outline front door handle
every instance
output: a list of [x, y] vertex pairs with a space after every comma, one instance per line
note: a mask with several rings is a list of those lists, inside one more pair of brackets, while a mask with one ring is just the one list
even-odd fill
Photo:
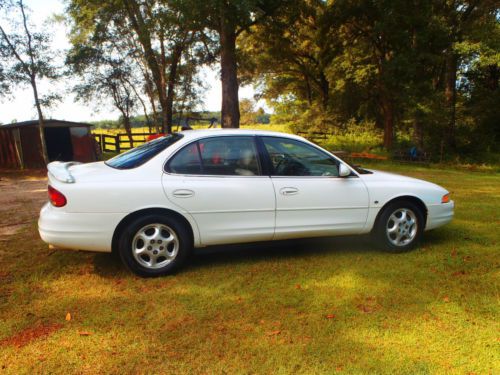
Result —
[[293, 187], [284, 187], [280, 189], [280, 193], [283, 195], [287, 196], [288, 195], [295, 195], [299, 193], [299, 191], [297, 188]]
[[180, 189], [173, 191], [173, 196], [179, 198], [188, 198], [194, 196], [194, 191], [187, 189]]

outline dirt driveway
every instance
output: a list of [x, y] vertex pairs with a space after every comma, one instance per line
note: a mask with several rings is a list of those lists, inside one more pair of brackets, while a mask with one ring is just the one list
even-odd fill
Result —
[[42, 170], [30, 171], [12, 171], [0, 170], [0, 241], [4, 241], [14, 235], [23, 228], [32, 224], [38, 217], [39, 210], [47, 199], [47, 191], [46, 187], [47, 181], [46, 176], [46, 172]]

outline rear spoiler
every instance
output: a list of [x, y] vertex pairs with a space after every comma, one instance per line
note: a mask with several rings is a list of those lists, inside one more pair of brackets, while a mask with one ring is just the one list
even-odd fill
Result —
[[80, 162], [63, 162], [55, 161], [47, 164], [48, 171], [54, 178], [61, 182], [68, 183], [75, 183], [75, 178], [71, 174], [69, 170], [70, 166], [81, 164]]

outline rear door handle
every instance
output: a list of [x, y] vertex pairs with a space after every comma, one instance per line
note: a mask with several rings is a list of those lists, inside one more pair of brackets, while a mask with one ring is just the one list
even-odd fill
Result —
[[283, 195], [295, 195], [299, 193], [299, 191], [297, 188], [293, 187], [284, 187], [280, 189], [280, 193]]
[[194, 196], [194, 191], [187, 189], [179, 189], [173, 191], [173, 196], [179, 198], [188, 198]]

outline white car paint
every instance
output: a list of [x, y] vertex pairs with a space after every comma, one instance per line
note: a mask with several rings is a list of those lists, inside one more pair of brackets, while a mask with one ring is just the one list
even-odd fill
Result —
[[[376, 171], [371, 174], [360, 174], [351, 168], [352, 176], [344, 178], [327, 176], [305, 177], [235, 176], [204, 176], [171, 174], [163, 171], [166, 161], [179, 150], [193, 141], [216, 136], [274, 136], [293, 139], [312, 145], [309, 141], [294, 135], [266, 131], [213, 129], [181, 132], [184, 137], [138, 168], [122, 170], [111, 168], [103, 162], [84, 164], [49, 163], [48, 183], [66, 196], [67, 204], [63, 207], [55, 207], [48, 203], [40, 210], [39, 231], [42, 239], [55, 247], [105, 252], [111, 252], [113, 236], [120, 222], [130, 214], [153, 208], [173, 211], [183, 216], [191, 226], [195, 247], [220, 244], [303, 237], [370, 233], [382, 207], [395, 198], [409, 196], [419, 199], [427, 209], [426, 230], [436, 228], [449, 222], [453, 216], [454, 202], [441, 203], [442, 196], [449, 193], [443, 188], [428, 182], [399, 175]], [[341, 162], [335, 155], [322, 150]]]

